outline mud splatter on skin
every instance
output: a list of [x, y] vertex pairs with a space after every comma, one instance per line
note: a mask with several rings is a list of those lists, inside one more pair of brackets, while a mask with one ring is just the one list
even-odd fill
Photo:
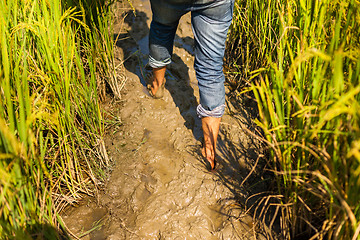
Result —
[[[134, 0], [132, 2], [136, 10], [136, 17], [130, 10], [125, 20], [125, 27], [128, 31], [117, 43], [116, 53], [119, 60], [126, 59], [125, 69], [128, 80], [122, 94], [123, 100], [116, 102], [110, 99], [104, 106], [105, 110], [119, 116], [123, 123], [119, 131], [108, 131], [106, 138], [106, 144], [109, 155], [116, 164], [104, 190], [95, 204], [93, 200], [77, 209], [68, 211], [63, 214], [65, 222], [71, 231], [78, 234], [92, 228], [95, 221], [101, 226], [81, 239], [216, 239], [263, 239], [252, 218], [244, 210], [247, 205], [239, 206], [254, 191], [250, 186], [255, 185], [261, 188], [264, 177], [256, 176], [248, 179], [246, 184], [240, 185], [253, 166], [260, 154], [258, 141], [242, 129], [251, 127], [249, 116], [245, 109], [230, 113], [235, 107], [228, 99], [228, 110], [223, 119], [220, 131], [218, 151], [219, 170], [215, 173], [208, 172], [205, 164], [199, 154], [201, 143], [201, 122], [196, 115], [196, 108], [198, 100], [198, 89], [193, 66], [194, 59], [192, 49], [193, 39], [189, 15], [185, 15], [180, 22], [175, 42], [173, 63], [168, 67], [165, 97], [160, 100], [151, 99], [144, 91], [145, 64], [147, 57], [147, 36], [150, 24], [151, 12], [148, 1]], [[124, 32], [118, 23], [114, 29], [118, 32]]]

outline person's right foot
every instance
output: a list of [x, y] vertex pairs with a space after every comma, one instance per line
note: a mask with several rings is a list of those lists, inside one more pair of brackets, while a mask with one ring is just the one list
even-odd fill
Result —
[[210, 153], [211, 154], [206, 154], [205, 147], [203, 147], [202, 150], [202, 156], [209, 162], [210, 166], [210, 170], [214, 170], [216, 165], [215, 155], [214, 157], [210, 156], [212, 154]]
[[203, 119], [202, 117], [202, 130], [203, 128], [204, 141], [202, 149], [202, 154], [205, 159], [209, 162], [211, 170], [214, 170], [216, 165], [216, 146], [219, 129], [221, 120], [221, 118], [208, 117], [204, 117]]

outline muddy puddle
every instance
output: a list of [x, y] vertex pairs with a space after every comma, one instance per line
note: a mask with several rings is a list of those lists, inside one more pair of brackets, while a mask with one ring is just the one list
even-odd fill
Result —
[[79, 206], [67, 209], [62, 215], [68, 229], [82, 239], [114, 240], [119, 239], [265, 239], [263, 231], [250, 213], [254, 214], [252, 208], [256, 203], [256, 197], [250, 198], [265, 189], [266, 176], [259, 172], [260, 165], [254, 168], [261, 156], [260, 145], [255, 136], [251, 133], [254, 129], [249, 108], [254, 107], [249, 100], [239, 99], [235, 94], [227, 93], [227, 110], [221, 124], [218, 148], [218, 161], [220, 166], [215, 174], [207, 171], [206, 166], [199, 153], [201, 145], [201, 122], [196, 115], [196, 108], [198, 100], [198, 89], [193, 66], [193, 38], [190, 22], [190, 14], [181, 19], [176, 36], [173, 61], [166, 74], [165, 98], [158, 100], [151, 99], [146, 93], [144, 78], [146, 72], [145, 65], [147, 61], [147, 39], [151, 17], [149, 1], [132, 0], [136, 12], [128, 11], [123, 23], [124, 15], [118, 15], [115, 31], [118, 40], [115, 52], [118, 63], [125, 59], [124, 68], [127, 78], [121, 100], [108, 98], [103, 109], [121, 119], [122, 125], [107, 132], [105, 139], [108, 153], [115, 165], [106, 185], [97, 199], [86, 199]]

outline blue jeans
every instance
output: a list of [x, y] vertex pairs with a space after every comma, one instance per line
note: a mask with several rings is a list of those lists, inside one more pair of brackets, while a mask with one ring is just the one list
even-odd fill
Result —
[[150, 0], [153, 16], [150, 28], [149, 41], [149, 65], [153, 68], [159, 68], [170, 64], [173, 48], [174, 38], [180, 17], [191, 10], [191, 19], [195, 42], [195, 58], [194, 67], [198, 83], [200, 95], [200, 104], [197, 109], [199, 117], [207, 117], [205, 116], [220, 117], [223, 115], [225, 107], [225, 92], [224, 83], [225, 79], [223, 71], [223, 60], [225, 49], [225, 43], [228, 30], [232, 20], [234, 0]]

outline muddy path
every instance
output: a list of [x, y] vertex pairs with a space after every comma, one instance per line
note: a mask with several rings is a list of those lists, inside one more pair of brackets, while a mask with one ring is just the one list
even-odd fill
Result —
[[202, 138], [201, 122], [196, 115], [196, 108], [198, 100], [198, 88], [193, 67], [193, 38], [190, 22], [190, 15], [184, 16], [180, 22], [175, 41], [173, 63], [168, 67], [165, 97], [160, 100], [155, 100], [146, 95], [144, 78], [147, 72], [145, 68], [148, 52], [147, 41], [151, 15], [149, 1], [132, 0], [135, 12], [128, 10], [120, 10], [116, 20], [115, 30], [117, 42], [115, 53], [119, 64], [125, 59], [123, 68], [118, 71], [126, 73], [127, 80], [120, 100], [109, 97], [104, 106], [104, 110], [121, 121], [121, 125], [108, 129], [105, 140], [108, 153], [114, 164], [112, 173], [98, 199], [89, 199], [79, 207], [64, 211], [63, 218], [68, 228], [83, 239], [106, 239], [110, 240], [123, 239], [264, 239], [264, 235], [253, 215], [261, 219], [262, 213], [256, 212], [257, 194], [265, 189], [264, 182], [265, 177], [261, 172], [259, 161], [262, 157], [259, 142], [253, 134], [254, 127], [251, 121], [254, 104], [248, 99], [227, 91], [227, 109], [221, 124], [217, 150], [219, 167], [216, 173], [209, 172], [199, 153]]

